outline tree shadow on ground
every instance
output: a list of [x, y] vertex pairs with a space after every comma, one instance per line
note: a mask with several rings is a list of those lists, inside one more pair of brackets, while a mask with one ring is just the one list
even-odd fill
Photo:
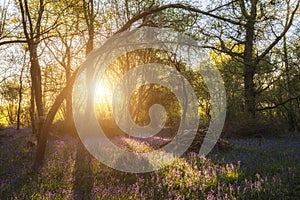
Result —
[[74, 170], [74, 178], [75, 178], [73, 187], [74, 193], [74, 199], [92, 199], [92, 193], [94, 182], [94, 177], [92, 169], [92, 157], [81, 142], [79, 141], [78, 140], [77, 146], [77, 150], [75, 163]]
[[[0, 191], [0, 199], [14, 199], [14, 194], [19, 195], [20, 195], [21, 191], [24, 190], [24, 186], [31, 182], [33, 179], [36, 180], [38, 176], [38, 174], [33, 172], [34, 171], [28, 171], [27, 173], [22, 175], [11, 181], [8, 186], [3, 189], [5, 190]], [[34, 193], [34, 190], [30, 190], [30, 192], [28, 191], [26, 191], [26, 196], [22, 197], [24, 198], [28, 198], [29, 200]]]
[[[6, 128], [1, 131], [0, 152], [0, 199], [13, 199], [15, 194], [18, 196], [30, 185], [33, 180], [37, 180], [39, 173], [32, 170], [32, 161], [34, 157], [35, 151], [33, 147], [26, 146], [27, 140], [28, 138], [32, 139], [32, 136], [28, 135], [29, 131], [24, 129], [19, 131], [11, 128]], [[27, 191], [26, 196], [22, 197], [23, 199], [25, 198], [30, 199], [32, 194], [34, 193], [34, 190], [29, 191], [31, 192]]]

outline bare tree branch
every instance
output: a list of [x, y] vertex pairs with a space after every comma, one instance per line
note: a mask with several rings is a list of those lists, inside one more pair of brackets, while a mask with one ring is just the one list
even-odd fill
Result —
[[239, 0], [240, 4], [240, 7], [243, 15], [247, 18], [249, 17], [249, 14], [247, 13], [244, 0]]
[[274, 109], [280, 106], [282, 106], [291, 101], [296, 100], [299, 98], [300, 98], [300, 95], [299, 95], [295, 97], [293, 97], [288, 99], [273, 106], [269, 106], [261, 108], [255, 109], [258, 111], [262, 111], [267, 110]]
[[286, 34], [292, 25], [293, 24], [293, 20], [295, 15], [298, 10], [300, 2], [300, 0], [298, 0], [297, 3], [296, 7], [295, 8], [292, 13], [289, 21], [285, 27], [282, 33], [277, 37], [276, 38], [265, 50], [262, 54], [257, 57], [255, 62], [257, 63], [267, 55], [273, 48]]
[[210, 13], [218, 10], [222, 8], [230, 5], [238, 1], [239, 0], [234, 0], [230, 2], [217, 7], [208, 11]]
[[19, 43], [27, 43], [27, 40], [13, 40], [9, 41], [4, 41], [0, 42], [0, 46], [8, 44]]
[[176, 8], [185, 10], [193, 12], [202, 14], [210, 17], [224, 21], [235, 25], [243, 25], [242, 23], [234, 20], [219, 16], [206, 11], [201, 10], [197, 8], [181, 4], [169, 4], [162, 6], [145, 11], [136, 15], [132, 18], [120, 29], [114, 34], [117, 34], [123, 32], [129, 29], [133, 23], [149, 15], [154, 14], [161, 11], [172, 8]]

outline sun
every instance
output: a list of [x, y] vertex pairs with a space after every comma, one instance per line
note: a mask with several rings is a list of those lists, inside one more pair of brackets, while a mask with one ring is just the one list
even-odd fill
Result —
[[107, 85], [103, 84], [97, 84], [96, 88], [95, 86], [95, 91], [94, 96], [97, 103], [107, 103], [112, 96], [112, 92], [110, 88]]
[[108, 93], [109, 89], [105, 86], [102, 85], [98, 85], [95, 89], [95, 94], [97, 97], [101, 97], [106, 95]]

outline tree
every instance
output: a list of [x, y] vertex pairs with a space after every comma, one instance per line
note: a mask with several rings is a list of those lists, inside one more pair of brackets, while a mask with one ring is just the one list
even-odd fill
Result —
[[[59, 4], [53, 4], [51, 9], [55, 10], [61, 7], [67, 7], [66, 14], [60, 20], [61, 25], [52, 32], [56, 35], [43, 42], [47, 48], [45, 53], [49, 55], [52, 59], [52, 65], [48, 68], [56, 68], [53, 66], [58, 66], [57, 71], [60, 71], [61, 66], [64, 72], [61, 81], [63, 82], [62, 86], [69, 85], [71, 77], [73, 72], [80, 64], [85, 56], [82, 55], [82, 51], [86, 45], [80, 43], [83, 43], [82, 35], [79, 33], [84, 32], [85, 28], [84, 23], [84, 14], [81, 7], [83, 3], [81, 0], [76, 0], [72, 1], [59, 2]], [[72, 112], [72, 96], [71, 91], [67, 96], [65, 103], [64, 114], [64, 126], [66, 130], [72, 131], [74, 127]], [[56, 83], [55, 78], [52, 80], [52, 83]], [[61, 91], [61, 88], [55, 90], [57, 91]], [[53, 102], [51, 100], [51, 105]]]
[[[58, 19], [62, 16], [59, 13], [50, 24], [42, 22], [45, 11], [45, 5], [48, 3], [41, 0], [32, 2], [29, 6], [28, 0], [19, 0], [19, 7], [21, 15], [21, 20], [23, 28], [23, 31], [29, 53], [30, 61], [30, 72], [32, 85], [31, 90], [31, 112], [32, 130], [37, 136], [38, 141], [36, 159], [33, 168], [37, 169], [40, 168], [44, 157], [45, 149], [47, 138], [47, 134], [44, 130], [45, 115], [43, 98], [42, 87], [41, 67], [39, 59], [38, 51], [38, 47], [42, 39], [54, 29], [59, 26]], [[37, 111], [37, 120], [34, 116], [35, 112], [35, 107]], [[35, 7], [35, 9], [30, 9], [30, 6]], [[36, 8], [38, 12], [33, 12]], [[59, 12], [63, 13], [64, 9]]]
[[[36, 121], [32, 115], [32, 130], [37, 136], [38, 140], [37, 155], [36, 160], [41, 156], [39, 156], [42, 152], [39, 150], [43, 147], [40, 146], [43, 145], [42, 140], [46, 140], [43, 138], [45, 137], [42, 133], [42, 129], [44, 122], [44, 107], [42, 97], [42, 90], [41, 71], [41, 67], [39, 61], [38, 50], [38, 46], [40, 42], [42, 34], [41, 31], [42, 20], [42, 16], [44, 11], [44, 1], [42, 0], [39, 1], [38, 12], [37, 16], [32, 16], [32, 13], [30, 12], [28, 2], [26, 1], [19, 0], [19, 5], [21, 13], [24, 34], [26, 39], [29, 52], [30, 60], [30, 70], [32, 85], [31, 89], [32, 101], [36, 104], [32, 104], [31, 111], [32, 114], [34, 113], [34, 106], [36, 106], [38, 116]], [[35, 160], [35, 164], [34, 168], [38, 168], [37, 162]], [[36, 17], [35, 21], [33, 21], [33, 17]], [[37, 129], [34, 128], [36, 127], [35, 123], [37, 123]]]
[[19, 24], [18, 17], [14, 15], [16, 14], [11, 12], [10, 11], [12, 4], [12, 2], [10, 0], [6, 1], [7, 0], [1, 2], [3, 3], [0, 6], [0, 46], [3, 46], [11, 44], [20, 43], [26, 43], [26, 40], [15, 33], [18, 31]]
[[[246, 116], [253, 120], [255, 118], [256, 108], [256, 97], [259, 91], [256, 91], [255, 76], [257, 74], [260, 63], [264, 61], [270, 52], [286, 34], [292, 25], [296, 13], [299, 7], [299, 0], [293, 4], [289, 1], [285, 2], [281, 2], [258, 0], [241, 0], [237, 1], [231, 1], [217, 6], [207, 13], [203, 13], [207, 16], [207, 19], [214, 19], [207, 25], [199, 27], [199, 35], [205, 36], [206, 41], [221, 44], [218, 48], [214, 45], [206, 44], [203, 46], [229, 55], [243, 64], [243, 79], [244, 89], [245, 111]], [[280, 20], [282, 15], [272, 12], [281, 6], [292, 7], [294, 8], [287, 14], [286, 23], [281, 27], [275, 27], [276, 21]], [[243, 52], [234, 52], [234, 47], [243, 44], [244, 48]], [[233, 43], [232, 48], [228, 48], [225, 43], [229, 41]], [[262, 44], [266, 47], [262, 49], [260, 44]], [[263, 35], [269, 34], [268, 39]], [[190, 10], [195, 10], [191, 8]]]
[[[41, 69], [40, 64], [38, 58], [38, 45], [40, 41], [42, 33], [41, 32], [41, 23], [42, 17], [44, 10], [44, 1], [42, 0], [39, 1], [38, 14], [36, 17], [36, 24], [34, 24], [33, 17], [29, 9], [28, 1], [19, 0], [19, 4], [22, 18], [23, 29], [24, 33], [27, 43], [30, 57], [30, 61], [31, 65], [30, 70], [32, 85], [32, 93], [37, 111], [38, 116], [37, 121], [37, 128], [36, 133], [35, 130], [35, 121], [32, 122], [33, 133], [34, 131], [39, 139], [40, 138], [44, 119], [44, 107], [42, 99], [42, 90], [41, 73]], [[31, 109], [34, 110], [33, 106]]]
[[[21, 124], [28, 125], [28, 121], [24, 120], [24, 119], [28, 113], [23, 109], [27, 107], [27, 101], [23, 101], [23, 97], [27, 98], [26, 94], [24, 95], [27, 91], [29, 83], [28, 82], [28, 78], [24, 76], [27, 72], [27, 66], [28, 60], [26, 54], [22, 48], [18, 45], [12, 45], [0, 53], [3, 58], [0, 64], [1, 72], [1, 81], [0, 81], [2, 93], [2, 97], [6, 103], [6, 106], [4, 103], [4, 108], [7, 108], [11, 116], [9, 122], [9, 126], [16, 126], [17, 129], [19, 129]], [[17, 87], [16, 91], [17, 91], [16, 95], [15, 95], [8, 91], [12, 91], [12, 84]], [[8, 99], [8, 97], [9, 94], [14, 96]]]
[[19, 87], [14, 80], [9, 80], [11, 81], [7, 81], [2, 84], [1, 95], [4, 98], [8, 105], [6, 110], [7, 110], [7, 120], [10, 125], [14, 125], [16, 121], [17, 112], [15, 111], [17, 110], [16, 103], [18, 99], [18, 93]]
[[[37, 153], [34, 165], [34, 169], [38, 169], [42, 166], [45, 154], [47, 139], [48, 133], [53, 120], [57, 111], [61, 105], [64, 99], [69, 98], [72, 90], [72, 87], [76, 77], [78, 70], [77, 68], [73, 73], [73, 75], [68, 77], [69, 78], [67, 84], [63, 90], [62, 90], [56, 98], [47, 115], [45, 119], [45, 122], [42, 124], [41, 129], [42, 136], [39, 140], [37, 149]], [[84, 9], [86, 24], [87, 22], [88, 34], [88, 41], [86, 45], [86, 54], [88, 54], [93, 50], [94, 40], [94, 23], [95, 19], [93, 1], [91, 0], [87, 2], [83, 1]], [[70, 70], [70, 66], [67, 66], [67, 70]], [[69, 56], [68, 54], [67, 52], [67, 56]], [[68, 44], [67, 47], [68, 49]]]

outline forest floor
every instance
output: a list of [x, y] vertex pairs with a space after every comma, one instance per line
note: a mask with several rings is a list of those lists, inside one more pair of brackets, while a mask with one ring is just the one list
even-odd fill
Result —
[[[285, 135], [279, 137], [256, 139], [258, 138], [229, 139], [234, 146], [231, 151], [224, 153], [214, 151], [206, 157], [199, 157], [193, 153], [188, 154], [179, 159], [171, 165], [155, 172], [140, 174], [134, 174], [117, 171], [106, 166], [90, 156], [82, 145], [75, 139], [68, 137], [49, 140], [47, 146], [46, 160], [42, 169], [38, 172], [32, 171], [31, 167], [35, 156], [35, 146], [29, 145], [28, 141], [34, 141], [34, 137], [29, 128], [18, 131], [11, 129], [0, 130], [0, 199], [135, 199], [268, 199], [297, 199], [300, 195], [300, 136], [293, 137]], [[127, 146], [140, 145], [142, 149], [150, 147], [142, 143], [127, 140], [118, 142], [122, 145], [126, 143]], [[156, 144], [160, 145], [159, 139]]]

